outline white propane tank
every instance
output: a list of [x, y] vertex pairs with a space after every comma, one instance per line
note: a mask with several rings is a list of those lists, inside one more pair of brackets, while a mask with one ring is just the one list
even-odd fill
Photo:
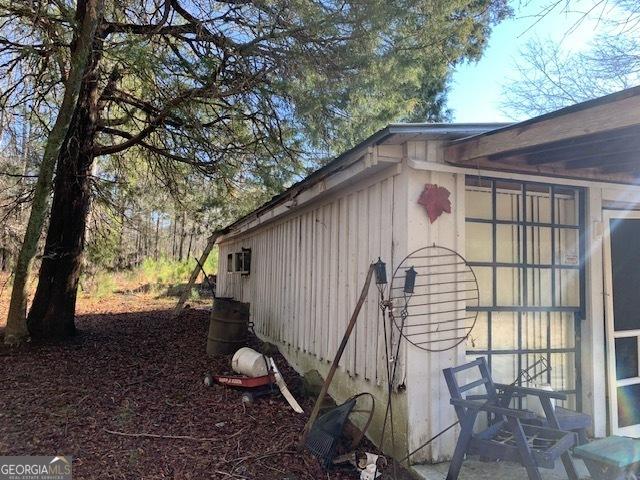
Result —
[[231, 366], [235, 372], [251, 377], [256, 377], [268, 375], [267, 362], [262, 354], [248, 347], [244, 347], [238, 350], [237, 350], [232, 359]]

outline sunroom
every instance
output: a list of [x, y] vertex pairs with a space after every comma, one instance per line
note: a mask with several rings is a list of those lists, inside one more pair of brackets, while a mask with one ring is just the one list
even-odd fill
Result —
[[640, 88], [634, 88], [504, 128], [452, 142], [444, 147], [445, 163], [466, 169], [465, 228], [465, 252], [481, 283], [478, 325], [471, 334], [467, 349], [467, 356], [486, 355], [496, 378], [507, 381], [535, 363], [546, 372], [537, 380], [569, 394], [568, 407], [589, 412], [594, 418], [594, 435], [614, 434], [640, 436], [640, 381], [639, 366], [640, 312], [640, 174]]

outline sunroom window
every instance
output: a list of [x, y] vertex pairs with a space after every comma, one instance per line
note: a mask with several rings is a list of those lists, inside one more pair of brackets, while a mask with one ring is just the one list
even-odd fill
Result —
[[[580, 406], [576, 394], [580, 387], [579, 347], [576, 343], [583, 314], [583, 269], [581, 265], [583, 224], [581, 203], [583, 195], [580, 189], [560, 186], [467, 176], [466, 182], [466, 256], [478, 279], [480, 295], [479, 317], [468, 341], [467, 354], [472, 357], [486, 356], [496, 381], [510, 383], [517, 379], [522, 371], [535, 365], [527, 374], [536, 375], [535, 384], [551, 384], [554, 390], [569, 394], [569, 406]], [[524, 383], [525, 375], [521, 375], [520, 383]]]

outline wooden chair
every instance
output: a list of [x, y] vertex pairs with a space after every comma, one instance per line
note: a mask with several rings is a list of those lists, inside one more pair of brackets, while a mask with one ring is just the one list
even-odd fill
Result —
[[[447, 480], [457, 480], [465, 454], [476, 454], [488, 459], [513, 461], [522, 464], [526, 470], [530, 480], [542, 480], [538, 468], [554, 468], [557, 459], [561, 457], [569, 480], [579, 480], [569, 451], [577, 442], [575, 433], [560, 430], [557, 417], [551, 404], [550, 398], [566, 400], [566, 395], [560, 393], [517, 386], [494, 384], [485, 359], [481, 357], [472, 362], [443, 370], [451, 398], [451, 403], [454, 407], [461, 427], [461, 432], [450, 464]], [[538, 396], [546, 414], [546, 419], [551, 427], [544, 427], [523, 423], [522, 420], [531, 420], [536, 417], [533, 412], [508, 408], [513, 394]], [[480, 411], [496, 416], [496, 422], [480, 432], [474, 433], [474, 425]], [[468, 375], [477, 369], [479, 377], [463, 385], [459, 385], [457, 376], [461, 374]], [[477, 389], [485, 390], [480, 395], [472, 393]], [[504, 396], [498, 396], [498, 388], [505, 392]]]
[[[559, 429], [566, 431], [571, 431], [576, 433], [578, 437], [578, 445], [584, 445], [589, 442], [587, 434], [587, 430], [592, 427], [592, 419], [590, 415], [561, 407], [556, 405], [555, 410], [555, 414], [559, 425]], [[523, 422], [544, 427], [551, 427], [546, 417], [537, 416], [534, 420]]]

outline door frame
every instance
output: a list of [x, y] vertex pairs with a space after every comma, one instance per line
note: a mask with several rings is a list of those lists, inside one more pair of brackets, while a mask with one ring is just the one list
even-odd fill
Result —
[[618, 408], [617, 387], [631, 384], [640, 383], [640, 377], [635, 377], [618, 381], [616, 376], [615, 353], [615, 338], [634, 336], [640, 336], [640, 329], [623, 331], [625, 333], [616, 336], [614, 331], [613, 288], [611, 254], [611, 244], [610, 227], [612, 219], [640, 219], [640, 211], [603, 209], [602, 216], [604, 225], [603, 246], [603, 255], [605, 326], [606, 368], [607, 377], [609, 430], [610, 434], [636, 437], [640, 437], [640, 424], [624, 427], [618, 427]]

